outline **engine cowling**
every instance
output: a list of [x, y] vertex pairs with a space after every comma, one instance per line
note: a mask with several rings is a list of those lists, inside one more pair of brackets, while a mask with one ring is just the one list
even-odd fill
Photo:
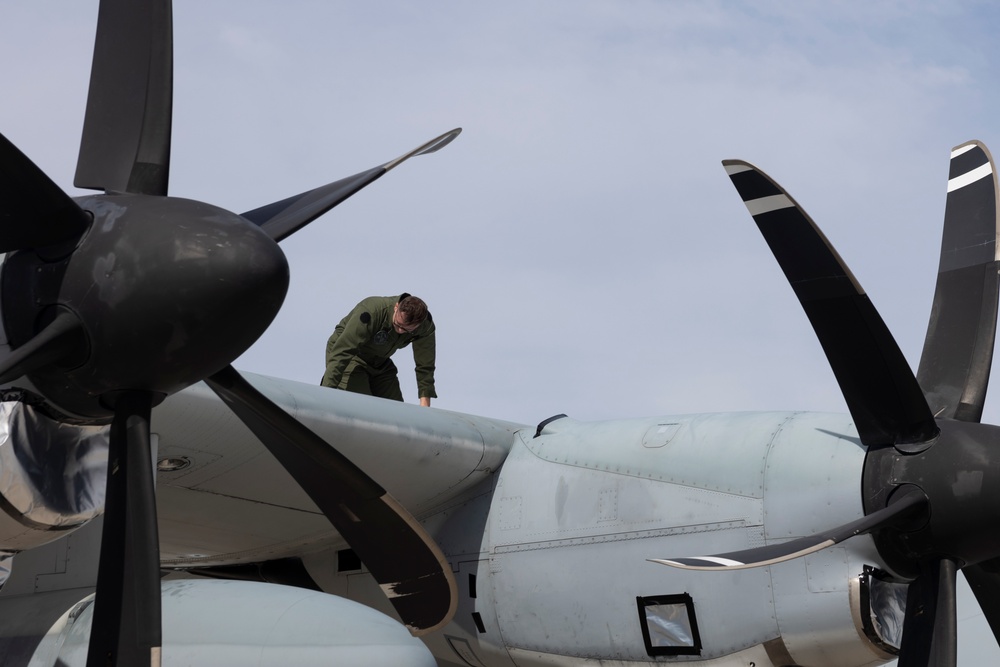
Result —
[[[399, 623], [375, 610], [336, 596], [298, 588], [242, 581], [181, 580], [165, 581], [162, 585], [163, 617], [163, 664], [202, 665], [216, 667], [259, 665], [263, 667], [338, 665], [345, 667], [436, 667], [429, 650]], [[80, 667], [85, 666], [93, 608], [93, 594], [66, 605], [66, 596], [70, 591], [3, 600], [0, 605], [5, 623], [5, 637], [21, 637], [24, 644], [37, 632], [29, 626], [41, 617], [57, 616], [31, 654], [13, 655], [17, 641], [0, 641], [0, 661], [5, 665]]]

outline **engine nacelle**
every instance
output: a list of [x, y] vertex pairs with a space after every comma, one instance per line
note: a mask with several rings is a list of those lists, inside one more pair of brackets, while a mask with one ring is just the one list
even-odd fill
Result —
[[[193, 580], [172, 580], [162, 583], [163, 621], [162, 664], [219, 667], [252, 665], [280, 667], [291, 665], [303, 667], [337, 665], [344, 667], [436, 667], [429, 650], [398, 622], [376, 611], [349, 600], [314, 591], [257, 582]], [[93, 594], [66, 607], [66, 596], [73, 591], [30, 595], [0, 601], [0, 614], [5, 619], [4, 636], [7, 640], [0, 639], [0, 661], [3, 665], [38, 667], [84, 667], [86, 661], [93, 606]], [[31, 625], [47, 614], [58, 619], [39, 637]], [[30, 652], [22, 648], [33, 641], [38, 643]]]
[[869, 536], [775, 566], [724, 572], [689, 572], [651, 563], [646, 559], [724, 553], [809, 535], [863, 516], [860, 483], [864, 455], [848, 416], [805, 413], [741, 413], [593, 423], [556, 419], [536, 434], [523, 431], [499, 475], [489, 510], [489, 564], [478, 569], [477, 602], [484, 634], [500, 636], [508, 653], [518, 667], [561, 664], [564, 656], [583, 661], [656, 662], [660, 656], [746, 664], [867, 665], [893, 658], [868, 638], [861, 622], [861, 578], [866, 568], [883, 566]]
[[[738, 413], [590, 423], [563, 418], [517, 433], [513, 449], [495, 479], [466, 501], [424, 521], [455, 568], [460, 607], [451, 626], [425, 639], [439, 658], [488, 667], [527, 667], [614, 664], [661, 664], [664, 658], [700, 662], [714, 667], [755, 664], [759, 667], [804, 664], [831, 667], [874, 665], [892, 660], [900, 639], [906, 587], [889, 572], [868, 535], [788, 562], [736, 571], [695, 572], [666, 567], [647, 560], [726, 553], [812, 535], [863, 516], [860, 482], [865, 454], [848, 415], [805, 413]], [[348, 575], [346, 591], [374, 605], [376, 589], [359, 576]], [[306, 565], [318, 574], [318, 559]]]

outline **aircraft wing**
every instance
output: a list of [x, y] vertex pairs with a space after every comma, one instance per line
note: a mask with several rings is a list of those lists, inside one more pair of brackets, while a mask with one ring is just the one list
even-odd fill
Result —
[[[169, 566], [190, 567], [271, 560], [335, 545], [343, 541], [323, 514], [251, 432], [204, 383], [200, 383], [169, 397], [153, 411], [152, 424], [158, 462], [157, 489], [162, 564]], [[519, 424], [397, 402], [243, 372], [251, 384], [359, 466], [417, 518], [460, 497], [487, 479], [506, 458]]]

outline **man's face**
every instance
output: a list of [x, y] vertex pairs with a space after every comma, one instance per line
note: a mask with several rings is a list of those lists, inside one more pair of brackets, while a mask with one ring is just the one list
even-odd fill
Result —
[[399, 311], [398, 302], [394, 307], [394, 312], [392, 322], [394, 329], [398, 334], [411, 333], [417, 329], [420, 325], [420, 323], [414, 323], [412, 324], [408, 322], [406, 314]]

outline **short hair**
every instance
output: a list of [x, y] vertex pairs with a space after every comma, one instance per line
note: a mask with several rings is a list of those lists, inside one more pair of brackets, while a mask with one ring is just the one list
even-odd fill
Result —
[[398, 302], [398, 310], [405, 315], [405, 320], [407, 324], [420, 324], [428, 317], [428, 310], [425, 302], [418, 297], [407, 295]]

